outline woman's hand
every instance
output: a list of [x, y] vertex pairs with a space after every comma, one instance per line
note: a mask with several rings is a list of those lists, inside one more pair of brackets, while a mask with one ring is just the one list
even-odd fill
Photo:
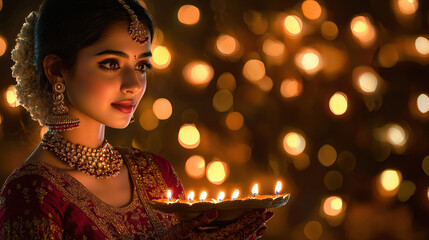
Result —
[[252, 211], [239, 218], [237, 221], [226, 226], [210, 231], [194, 231], [199, 227], [203, 227], [214, 221], [218, 215], [216, 210], [210, 211], [190, 221], [180, 223], [172, 227], [166, 234], [164, 238], [166, 240], [179, 240], [186, 239], [197, 240], [202, 239], [206, 240], [229, 239], [257, 239], [267, 230], [265, 224], [274, 214], [274, 213], [265, 209], [261, 209]]

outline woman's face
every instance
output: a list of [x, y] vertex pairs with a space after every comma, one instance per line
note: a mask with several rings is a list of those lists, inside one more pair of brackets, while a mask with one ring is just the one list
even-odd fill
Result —
[[75, 70], [72, 74], [64, 74], [67, 99], [71, 105], [69, 108], [70, 113], [80, 118], [81, 126], [86, 121], [92, 122], [96, 121], [112, 128], [124, 128], [128, 125], [131, 118], [146, 89], [146, 71], [150, 66], [150, 60], [151, 54], [149, 41], [143, 44], [133, 41], [128, 32], [128, 22], [121, 22], [111, 26], [105, 32], [104, 37], [89, 47], [84, 48], [79, 51], [77, 56]]

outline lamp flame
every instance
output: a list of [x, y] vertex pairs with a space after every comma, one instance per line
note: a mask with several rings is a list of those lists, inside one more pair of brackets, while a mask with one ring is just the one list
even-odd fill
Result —
[[200, 194], [200, 201], [204, 201], [207, 197], [207, 193], [208, 192], [204, 191]]
[[275, 193], [278, 194], [279, 194], [280, 191], [282, 187], [282, 185], [281, 181], [278, 181], [275, 188]]
[[221, 202], [223, 201], [225, 197], [225, 193], [222, 191], [221, 191], [218, 196], [218, 201]]
[[195, 194], [192, 190], [188, 195], [188, 197], [187, 197], [189, 201], [193, 201], [195, 196]]
[[235, 190], [232, 195], [232, 200], [236, 200], [238, 198], [239, 194], [239, 190]]
[[168, 190], [167, 193], [167, 197], [170, 202], [172, 198], [172, 194], [171, 190]]
[[254, 197], [258, 194], [258, 184], [255, 184], [252, 189], [252, 193]]

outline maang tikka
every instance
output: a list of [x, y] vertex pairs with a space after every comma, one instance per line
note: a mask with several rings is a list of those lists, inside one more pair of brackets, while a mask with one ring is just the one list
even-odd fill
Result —
[[124, 0], [118, 0], [118, 1], [128, 13], [129, 14], [131, 19], [131, 23], [129, 27], [129, 33], [134, 41], [139, 42], [137, 43], [143, 44], [149, 40], [148, 32], [144, 25], [139, 21], [137, 16], [134, 11], [130, 8], [130, 6], [126, 4]]
[[60, 131], [64, 131], [73, 129], [78, 127], [80, 122], [79, 118], [75, 117], [68, 113], [68, 109], [65, 105], [64, 101], [65, 83], [59, 81], [54, 84], [53, 88], [54, 92], [53, 100], [54, 98], [53, 107], [53, 114], [49, 115], [49, 116], [45, 123], [51, 130]]

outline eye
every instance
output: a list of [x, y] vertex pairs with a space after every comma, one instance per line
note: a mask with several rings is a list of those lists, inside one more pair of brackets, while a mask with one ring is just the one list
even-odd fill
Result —
[[120, 69], [120, 67], [118, 61], [114, 59], [108, 59], [98, 63], [100, 67], [101, 68], [108, 71], [114, 71]]
[[143, 73], [152, 68], [152, 65], [151, 64], [146, 62], [141, 62], [143, 63], [139, 63], [135, 69], [136, 70], [143, 72]]

